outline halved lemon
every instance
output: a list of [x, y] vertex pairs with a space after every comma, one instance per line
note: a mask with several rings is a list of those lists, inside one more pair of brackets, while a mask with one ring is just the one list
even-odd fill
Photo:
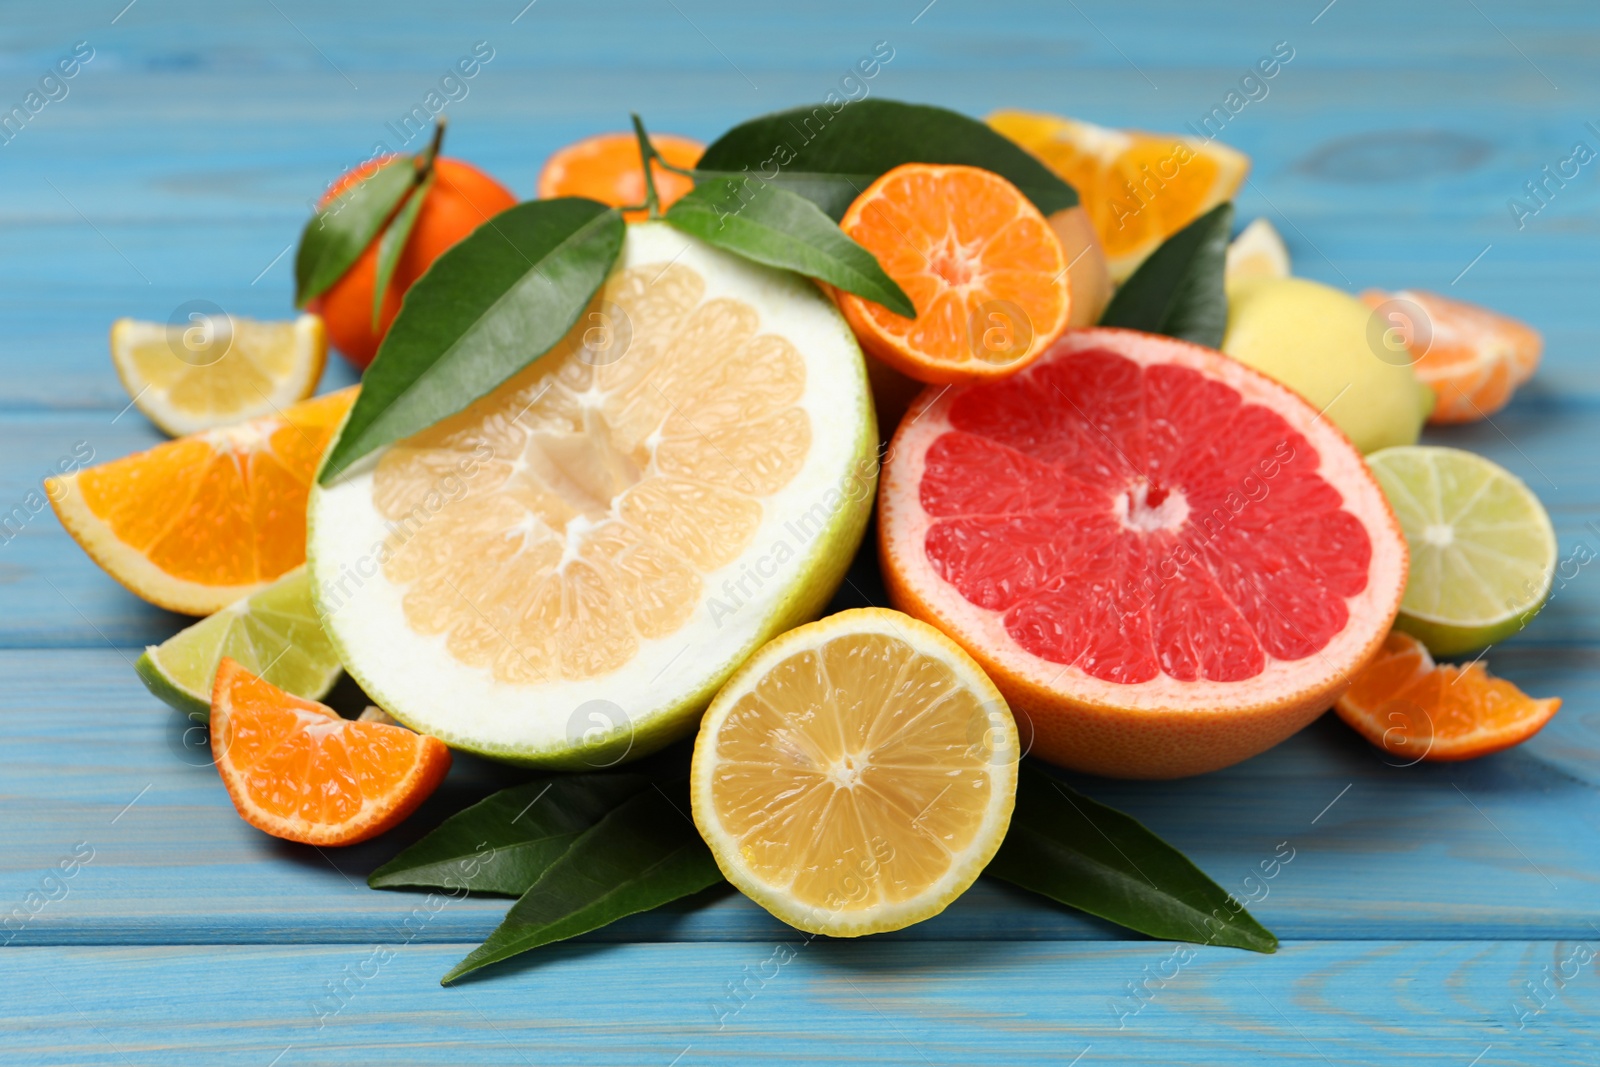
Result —
[[1015, 797], [1018, 754], [1017, 730], [1002, 696], [975, 661], [939, 630], [899, 612], [869, 608], [847, 611], [790, 631], [764, 647], [722, 688], [703, 719], [694, 752], [691, 782], [694, 819], [727, 879], [781, 920], [807, 932], [852, 937], [902, 928], [937, 914], [969, 887], [997, 851], [1008, 828]]
[[174, 325], [123, 318], [113, 324], [109, 341], [114, 365], [135, 406], [170, 436], [181, 436], [276, 413], [312, 395], [326, 363], [327, 341], [321, 318], [305, 314], [292, 321], [272, 322], [196, 311], [183, 323]]
[[631, 224], [618, 268], [566, 340], [467, 410], [372, 457], [363, 467], [311, 495], [309, 553], [319, 611], [347, 669], [380, 706], [413, 728], [494, 758], [560, 767], [608, 766], [686, 735], [718, 687], [748, 655], [778, 632], [816, 616], [840, 582], [864, 532], [876, 480], [876, 431], [860, 349], [840, 315], [810, 281], [721, 253], [660, 223]]

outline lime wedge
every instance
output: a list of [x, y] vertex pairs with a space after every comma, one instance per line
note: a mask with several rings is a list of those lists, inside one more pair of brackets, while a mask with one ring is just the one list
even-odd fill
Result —
[[1420, 639], [1435, 656], [1454, 656], [1493, 644], [1520, 630], [1541, 609], [1551, 590], [1558, 546], [1548, 514], [1535, 495], [1516, 476], [1477, 454], [1433, 445], [1385, 448], [1366, 457], [1401, 524], [1411, 554], [1409, 575], [1396, 626]]
[[222, 656], [231, 657], [252, 673], [293, 694], [308, 699], [320, 699], [334, 686], [342, 666], [320, 623], [312, 601], [310, 578], [304, 566], [289, 572], [269, 586], [184, 629], [159, 646], [149, 646], [134, 667], [152, 693], [176, 709], [202, 721], [209, 718], [212, 682]]

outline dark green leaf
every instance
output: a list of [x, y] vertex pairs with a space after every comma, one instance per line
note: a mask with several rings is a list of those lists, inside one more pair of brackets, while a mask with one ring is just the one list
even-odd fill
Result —
[[435, 176], [431, 171], [424, 180], [413, 188], [400, 210], [383, 232], [378, 248], [376, 278], [373, 295], [372, 324], [374, 331], [378, 330], [385, 296], [395, 269], [403, 252], [424, 201], [433, 188]]
[[296, 306], [301, 307], [324, 292], [346, 273], [377, 235], [412, 185], [416, 173], [411, 156], [390, 159], [361, 181], [346, 189], [314, 215], [303, 230], [295, 262]]
[[1076, 191], [1030, 154], [980, 121], [943, 108], [877, 99], [864, 99], [832, 110], [827, 106], [803, 107], [764, 116], [734, 127], [709, 146], [697, 165], [697, 175], [734, 174], [774, 182], [812, 201], [837, 221], [852, 202], [878, 175], [907, 162], [973, 165], [1007, 177], [1046, 215], [1078, 204]]
[[455, 814], [368, 877], [372, 888], [427, 887], [521, 896], [579, 836], [632, 795], [649, 787], [649, 780], [641, 775], [608, 773], [554, 776], [503, 790]]
[[1221, 945], [1268, 953], [1275, 951], [1278, 940], [1227, 893], [1182, 854], [1131, 817], [1077, 793], [1049, 773], [1024, 765], [1021, 769], [1016, 804], [1007, 839], [985, 872], [1125, 927], [1162, 939]]
[[653, 787], [636, 794], [580, 836], [509, 911], [505, 919], [489, 938], [442, 978], [443, 985], [487, 965], [555, 941], [567, 939], [634, 913], [645, 911], [719, 883], [722, 874], [689, 817], [686, 781], [662, 788]]
[[613, 267], [625, 236], [620, 213], [600, 203], [581, 198], [556, 198], [521, 203], [493, 217], [440, 256], [411, 288], [375, 359], [364, 375], [361, 392], [318, 477], [327, 485], [357, 459], [459, 412], [551, 349], [565, 336]]
[[1226, 202], [1206, 213], [1170, 237], [1146, 259], [1114, 295], [1099, 323], [1171, 336], [1217, 349], [1222, 342], [1227, 316], [1224, 275], [1227, 244], [1233, 215], [1232, 202]]
[[664, 220], [680, 230], [758, 263], [799, 272], [878, 303], [903, 317], [915, 317], [915, 307], [905, 293], [883, 270], [873, 255], [846, 235], [810, 201], [773, 184], [741, 177], [724, 177], [704, 180], [666, 211]]

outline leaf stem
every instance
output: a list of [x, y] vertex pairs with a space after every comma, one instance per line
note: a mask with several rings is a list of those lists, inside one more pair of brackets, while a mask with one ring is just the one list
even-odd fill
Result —
[[432, 170], [442, 145], [448, 121], [447, 116], [441, 113], [436, 119], [433, 135], [429, 145], [415, 157], [416, 172], [413, 184], [420, 184]]
[[660, 160], [637, 113], [632, 113], [631, 118], [641, 152], [641, 159], [646, 187], [646, 200], [644, 205], [652, 219], [659, 218], [661, 214], [659, 200], [653, 177], [652, 162]]

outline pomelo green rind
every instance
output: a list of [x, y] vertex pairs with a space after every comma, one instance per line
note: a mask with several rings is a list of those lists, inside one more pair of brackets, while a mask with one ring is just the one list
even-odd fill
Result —
[[1380, 352], [1371, 339], [1371, 311], [1354, 298], [1329, 286], [1299, 278], [1256, 277], [1237, 280], [1227, 285], [1229, 311], [1222, 351], [1293, 389], [1343, 432], [1364, 455], [1391, 446], [1415, 444], [1434, 402], [1433, 392], [1417, 380], [1412, 368], [1386, 349]]
[[[599, 721], [578, 743], [560, 737], [546, 744], [502, 744], [427, 720], [410, 707], [403, 683], [368, 669], [354, 650], [332, 582], [340, 576], [340, 562], [324, 549], [322, 531], [336, 526], [329, 494], [339, 492], [339, 484], [325, 488], [314, 482], [308, 510], [307, 566], [313, 576], [312, 597], [329, 639], [347, 671], [375, 703], [408, 727], [438, 738], [453, 747], [505, 763], [561, 770], [595, 770], [640, 758], [693, 733], [703, 712], [730, 675], [774, 636], [819, 616], [840, 585], [861, 544], [875, 502], [878, 471], [878, 431], [864, 357], [844, 318], [811, 281], [798, 275], [757, 265], [711, 248], [659, 223], [632, 223], [618, 268], [636, 265], [629, 250], [640, 235], [647, 246], [672, 248], [688, 245], [692, 252], [684, 262], [732, 264], [756, 277], [757, 287], [809, 304], [846, 367], [834, 381], [853, 397], [846, 407], [829, 410], [830, 423], [817, 427], [813, 437], [836, 433], [840, 425], [850, 425], [848, 460], [827, 493], [811, 502], [810, 514], [820, 502], [825, 514], [801, 553], [783, 595], [766, 609], [764, 620], [741, 640], [724, 647], [689, 649], [684, 657], [715, 656], [716, 663], [700, 683], [664, 699], [616, 729], [606, 730]], [[358, 479], [376, 466], [381, 452], [358, 463], [349, 474]], [[591, 686], [596, 697], [607, 698], [608, 678], [600, 678]], [[733, 604], [714, 583], [708, 575], [708, 595]]]

